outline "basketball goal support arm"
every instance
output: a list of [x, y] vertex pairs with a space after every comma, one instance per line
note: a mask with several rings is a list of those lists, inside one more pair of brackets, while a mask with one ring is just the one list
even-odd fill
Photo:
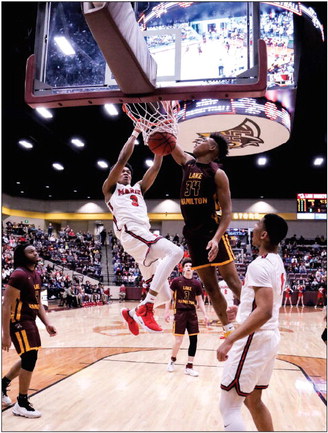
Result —
[[106, 61], [118, 84], [123, 93], [128, 94], [152, 93], [155, 89], [156, 83], [157, 65], [150, 53], [138, 24], [136, 21], [134, 12], [130, 2], [100, 2], [100, 6], [94, 5], [93, 2], [83, 2], [83, 13], [92, 34], [104, 56]]

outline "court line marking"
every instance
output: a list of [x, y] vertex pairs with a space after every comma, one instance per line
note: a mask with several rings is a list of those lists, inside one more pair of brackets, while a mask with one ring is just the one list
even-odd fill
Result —
[[[105, 359], [115, 356], [125, 354], [129, 354], [143, 352], [147, 352], [156, 350], [171, 350], [171, 347], [167, 348], [147, 348], [141, 347], [137, 348], [133, 347], [120, 347], [120, 349], [127, 349], [127, 351], [122, 353], [115, 353], [104, 356], [90, 363], [86, 364], [82, 367], [74, 372], [48, 385], [34, 393], [30, 395], [30, 397], [34, 396], [41, 392], [42, 392], [68, 378], [97, 363], [101, 361], [122, 362], [147, 363], [151, 364], [164, 365], [166, 363], [146, 361], [134, 361], [115, 359]], [[278, 359], [278, 354], [276, 359], [280, 361], [289, 363], [298, 368], [294, 369], [280, 369], [278, 368], [273, 370], [295, 371], [300, 370], [309, 382], [311, 382], [313, 386], [316, 393], [324, 404], [327, 406], [327, 402], [325, 398], [322, 394], [317, 388], [314, 383], [303, 369], [298, 365], [290, 361]], [[14, 406], [14, 402], [12, 404], [2, 409], [2, 413]], [[93, 348], [95, 347], [70, 347], [70, 349], [84, 349]], [[220, 368], [220, 366], [200, 365], [197, 364], [197, 366], [205, 367]], [[44, 348], [47, 349], [62, 349], [67, 350], [67, 347], [63, 348], [59, 347], [55, 347], [51, 348]], [[215, 352], [215, 349], [199, 349], [200, 352], [202, 350], [207, 351], [211, 351]], [[108, 346], [104, 348], [115, 349], [115, 347]], [[186, 348], [180, 349], [186, 351]], [[307, 357], [310, 358], [317, 358], [315, 357]], [[324, 359], [323, 357], [318, 359]]]

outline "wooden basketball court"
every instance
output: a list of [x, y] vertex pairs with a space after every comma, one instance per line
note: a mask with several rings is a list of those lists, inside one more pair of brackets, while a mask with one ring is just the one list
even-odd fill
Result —
[[[213, 321], [209, 328], [205, 327], [200, 313], [201, 327], [194, 367], [199, 373], [199, 377], [191, 377], [184, 374], [184, 368], [187, 358], [188, 339], [186, 335], [178, 356], [176, 369], [172, 374], [166, 371], [173, 339], [170, 327], [163, 319], [164, 309], [157, 310], [157, 319], [164, 329], [162, 334], [149, 334], [141, 330], [139, 337], [130, 334], [120, 315], [120, 309], [124, 306], [132, 307], [137, 304], [129, 302], [123, 303], [115, 302], [111, 305], [49, 312], [50, 321], [57, 327], [58, 335], [51, 339], [44, 329], [40, 330], [43, 345], [30, 388], [31, 402], [43, 414], [40, 419], [29, 419], [13, 416], [10, 407], [4, 410], [2, 416], [2, 431], [223, 431], [223, 425], [218, 407], [220, 391], [219, 386], [223, 365], [216, 360], [216, 349], [220, 343], [221, 328], [218, 324], [212, 306], [207, 306], [208, 312]], [[320, 337], [325, 325], [323, 312], [312, 307], [296, 308], [281, 308], [280, 328], [282, 339], [269, 389], [262, 392], [272, 414], [276, 431], [326, 431], [326, 347]], [[7, 353], [3, 353], [2, 363], [3, 375], [17, 358], [13, 348]], [[19, 382], [15, 378], [7, 394], [15, 401]], [[256, 430], [248, 412], [244, 409], [248, 430]]]

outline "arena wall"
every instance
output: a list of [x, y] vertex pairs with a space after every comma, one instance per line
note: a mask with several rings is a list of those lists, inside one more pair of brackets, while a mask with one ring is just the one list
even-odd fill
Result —
[[[7, 220], [18, 222], [28, 220], [32, 224], [44, 230], [50, 221], [57, 227], [69, 225], [76, 231], [89, 232], [96, 235], [103, 226], [108, 231], [113, 229], [112, 217], [103, 201], [46, 201], [12, 197], [3, 193], [2, 200], [2, 220], [4, 224]], [[258, 199], [233, 199], [233, 210], [234, 218], [229, 227], [236, 228], [253, 228], [257, 219], [255, 214], [272, 212], [282, 214], [288, 221], [289, 229], [288, 236], [301, 235], [306, 239], [313, 238], [317, 236], [327, 236], [327, 226], [326, 221], [296, 220], [296, 197], [295, 200]], [[157, 230], [164, 236], [168, 233], [182, 235], [183, 223], [178, 200], [164, 199], [166, 200], [147, 200], [149, 215], [153, 231]]]

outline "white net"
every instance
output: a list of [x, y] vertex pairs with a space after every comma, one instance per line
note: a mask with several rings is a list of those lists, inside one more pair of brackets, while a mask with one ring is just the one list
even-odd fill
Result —
[[178, 133], [178, 126], [177, 117], [179, 109], [179, 104], [175, 101], [164, 101], [162, 102], [134, 103], [127, 103], [123, 104], [123, 110], [130, 118], [133, 122], [134, 126], [138, 125], [142, 132], [144, 142], [147, 146], [150, 135], [156, 132], [164, 132], [169, 133], [177, 137]]

